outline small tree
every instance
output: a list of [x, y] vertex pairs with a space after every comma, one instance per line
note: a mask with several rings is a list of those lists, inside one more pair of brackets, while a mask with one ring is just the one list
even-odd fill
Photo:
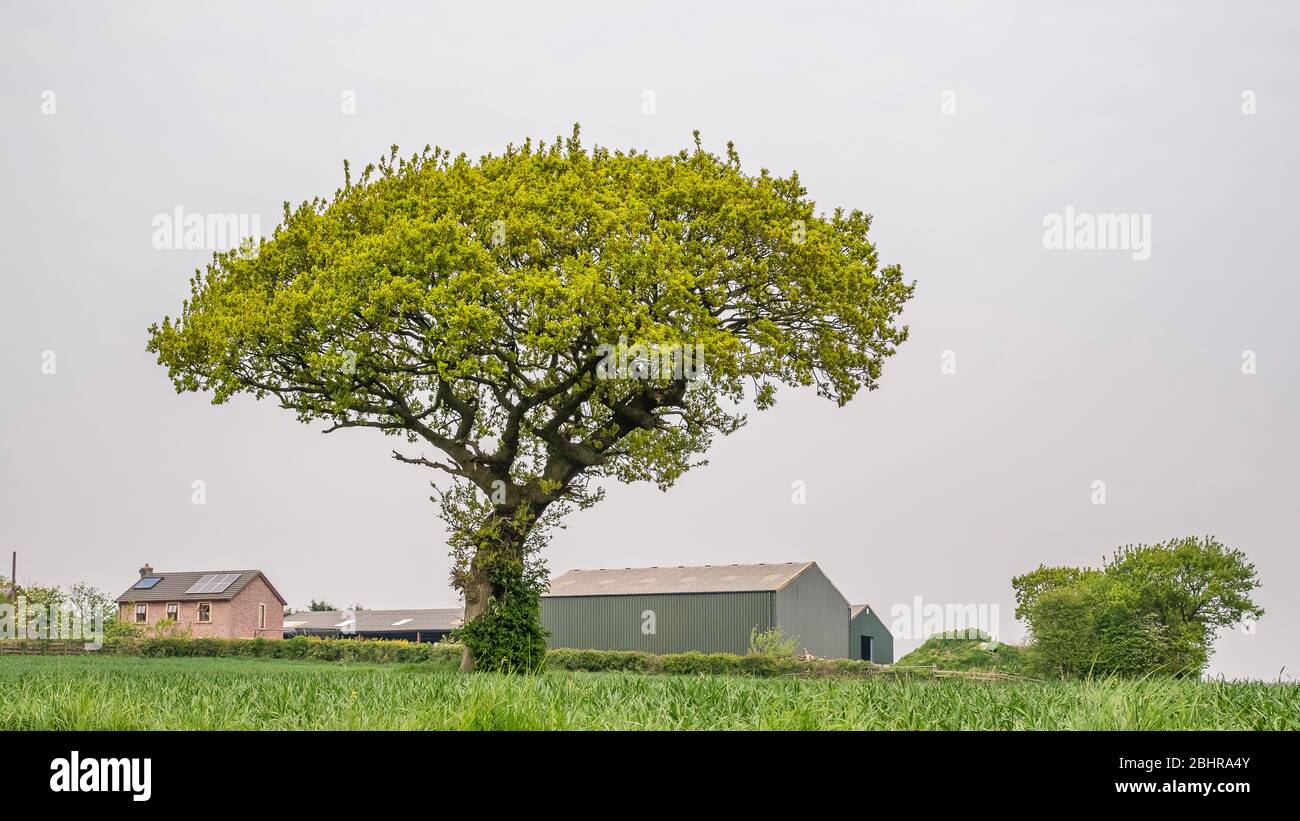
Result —
[[731, 145], [723, 158], [696, 147], [665, 157], [582, 146], [576, 126], [569, 140], [514, 146], [475, 161], [435, 148], [400, 159], [396, 148], [354, 180], [345, 162], [343, 186], [332, 197], [285, 208], [283, 223], [251, 253], [222, 253], [197, 277], [179, 317], [151, 326], [149, 345], [179, 391], [210, 391], [219, 405], [239, 393], [273, 398], [304, 422], [325, 421], [328, 431], [373, 428], [423, 450], [393, 450], [394, 459], [443, 474], [452, 484], [435, 487], [454, 560], [451, 581], [465, 599], [464, 667], [531, 669], [546, 651], [538, 598], [547, 580], [539, 549], [566, 513], [598, 502], [603, 480], [650, 481], [665, 489], [698, 464], [716, 435], [732, 433], [746, 421], [740, 406], [771, 407], [778, 385], [807, 386], [839, 406], [877, 385], [885, 361], [908, 334], [896, 320], [913, 291], [898, 266], [881, 266], [868, 234], [872, 217], [857, 210], [818, 214], [796, 175], [745, 174]]
[[46, 609], [62, 607], [67, 600], [66, 594], [57, 586], [46, 587], [38, 585], [31, 585], [21, 588], [21, 594], [26, 600], [29, 607]]
[[756, 626], [751, 631], [748, 652], [752, 654], [783, 658], [794, 657], [799, 637], [787, 637], [780, 629], [774, 628], [760, 632]]

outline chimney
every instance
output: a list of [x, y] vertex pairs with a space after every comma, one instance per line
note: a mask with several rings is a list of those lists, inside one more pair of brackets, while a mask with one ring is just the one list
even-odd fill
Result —
[[140, 577], [143, 578], [153, 575], [153, 570], [152, 566], [146, 563], [139, 569]]

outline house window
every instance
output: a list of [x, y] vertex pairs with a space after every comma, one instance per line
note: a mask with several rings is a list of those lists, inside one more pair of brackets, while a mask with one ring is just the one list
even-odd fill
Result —
[[142, 623], [147, 622], [148, 616], [148, 605], [145, 603], [136, 603], [135, 622]]
[[266, 604], [258, 604], [258, 629], [266, 629]]
[[198, 604], [197, 619], [198, 623], [211, 623], [211, 602], [202, 602]]
[[166, 618], [174, 622], [178, 620], [178, 616], [179, 604], [174, 602], [166, 604]]

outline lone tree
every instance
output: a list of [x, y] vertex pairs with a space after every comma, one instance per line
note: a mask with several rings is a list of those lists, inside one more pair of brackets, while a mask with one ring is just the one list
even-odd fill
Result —
[[220, 254], [196, 278], [179, 317], [151, 326], [149, 345], [179, 391], [212, 391], [215, 405], [238, 393], [274, 398], [303, 422], [377, 429], [406, 442], [392, 457], [452, 477], [435, 491], [454, 557], [452, 582], [466, 600], [464, 669], [535, 668], [545, 651], [539, 596], [546, 582], [539, 549], [564, 514], [600, 500], [600, 480], [652, 481], [665, 490], [700, 459], [716, 433], [730, 434], [745, 422], [741, 406], [770, 407], [778, 384], [809, 386], [839, 405], [878, 383], [884, 361], [908, 335], [896, 319], [914, 290], [896, 265], [881, 267], [868, 233], [872, 217], [857, 210], [818, 215], [796, 176], [746, 175], [731, 144], [723, 158], [696, 147], [670, 156], [582, 147], [576, 126], [570, 139], [517, 146], [473, 160], [436, 148], [400, 158], [397, 147], [354, 180], [345, 162], [344, 185], [332, 197], [285, 207], [282, 224], [256, 246]]

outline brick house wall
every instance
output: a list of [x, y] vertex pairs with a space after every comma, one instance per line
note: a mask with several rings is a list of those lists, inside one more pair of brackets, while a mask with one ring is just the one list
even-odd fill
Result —
[[[283, 639], [283, 613], [284, 605], [260, 575], [251, 582], [230, 602], [228, 618], [232, 637], [262, 637], [270, 639]], [[259, 628], [259, 605], [265, 606], [265, 628]]]
[[[182, 632], [188, 628], [194, 638], [252, 638], [283, 639], [283, 605], [260, 575], [247, 585], [230, 601], [211, 601], [211, 622], [197, 622], [200, 600], [183, 600], [178, 602], [177, 626]], [[136, 603], [127, 602], [120, 604], [120, 615], [127, 622], [150, 628], [167, 618], [167, 602], [141, 602], [147, 605], [147, 619], [143, 622], [136, 622]], [[265, 605], [265, 628], [259, 628], [259, 605]]]

